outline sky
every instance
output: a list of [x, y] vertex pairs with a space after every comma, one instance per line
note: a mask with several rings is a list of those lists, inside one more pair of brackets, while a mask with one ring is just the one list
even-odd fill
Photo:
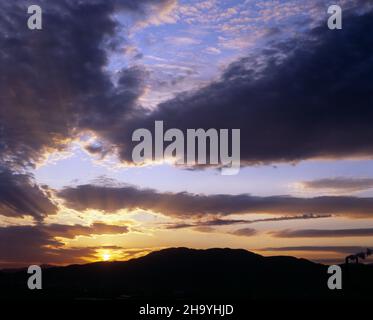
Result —
[[[62, 265], [107, 260], [125, 260], [167, 247], [209, 248], [214, 247], [243, 248], [264, 255], [291, 255], [325, 263], [341, 263], [345, 256], [373, 247], [373, 77], [372, 49], [373, 5], [361, 0], [331, 1], [173, 0], [86, 0], [32, 1], [43, 9], [43, 30], [28, 30], [27, 25], [29, 1], [16, 0], [0, 4], [4, 17], [0, 24], [0, 268], [42, 264]], [[133, 163], [131, 134], [138, 128], [154, 129], [154, 121], [163, 120], [166, 128], [177, 128], [184, 132], [192, 128], [241, 129], [241, 168], [237, 175], [222, 175], [220, 166], [180, 167], [171, 161], [163, 162], [148, 158], [144, 166]], [[328, 7], [337, 3], [343, 10], [343, 30], [331, 30], [327, 27]]]

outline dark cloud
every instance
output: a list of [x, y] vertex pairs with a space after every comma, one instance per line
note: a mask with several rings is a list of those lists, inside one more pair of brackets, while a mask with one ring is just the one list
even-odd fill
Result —
[[353, 156], [371, 156], [373, 132], [371, 124], [373, 119], [372, 69], [371, 54], [372, 50], [373, 12], [359, 14], [345, 13], [343, 30], [331, 31], [324, 25], [308, 32], [303, 38], [271, 43], [258, 57], [249, 56], [232, 63], [224, 72], [221, 79], [195, 92], [184, 93], [162, 104], [153, 112], [139, 110], [137, 101], [145, 88], [143, 81], [147, 74], [145, 70], [136, 66], [120, 70], [114, 77], [105, 69], [108, 59], [108, 53], [126, 44], [119, 34], [119, 25], [112, 14], [123, 9], [131, 14], [134, 20], [152, 18], [173, 4], [173, 0], [156, 1], [152, 0], [131, 1], [127, 0], [91, 0], [79, 1], [65, 0], [56, 2], [37, 1], [43, 8], [44, 30], [36, 32], [26, 28], [26, 1], [1, 2], [0, 8], [5, 18], [0, 21], [0, 105], [0, 140], [1, 162], [13, 167], [28, 165], [40, 160], [44, 153], [65, 148], [71, 138], [83, 130], [93, 130], [107, 146], [87, 146], [94, 153], [117, 151], [124, 161], [132, 162], [132, 150], [131, 133], [138, 128], [153, 128], [155, 120], [164, 120], [165, 127], [188, 128], [241, 128], [241, 156], [244, 163], [292, 161], [318, 157], [329, 158]]
[[100, 70], [106, 62], [106, 54], [100, 47], [106, 35], [114, 35], [115, 25], [108, 15], [112, 12], [112, 6], [103, 2], [99, 5], [91, 1], [82, 2], [81, 5], [72, 6], [66, 1], [52, 3], [42, 2], [44, 30], [38, 32], [28, 30], [26, 24], [26, 2], [7, 4], [2, 3], [2, 12], [9, 17], [1, 21], [1, 65], [2, 75], [0, 84], [1, 100], [1, 128], [2, 156], [13, 157], [13, 162], [18, 160], [21, 164], [39, 160], [41, 155], [49, 149], [54, 150], [64, 148], [66, 139], [71, 138], [78, 121], [77, 115], [81, 112], [82, 106], [81, 101], [85, 95], [93, 94], [95, 89], [109, 87], [109, 79]]
[[49, 246], [56, 247], [60, 247], [64, 244], [56, 240], [43, 230], [32, 226], [12, 226], [8, 227], [0, 227], [0, 256], [2, 261], [8, 261], [16, 259], [24, 259], [25, 261], [29, 260], [33, 261], [41, 252], [42, 248], [46, 248]]
[[184, 192], [180, 193], [162, 193], [149, 189], [139, 189], [133, 186], [115, 187], [109, 187], [93, 185], [82, 185], [75, 187], [65, 188], [57, 194], [65, 201], [66, 206], [81, 211], [88, 209], [95, 209], [107, 212], [113, 212], [123, 209], [133, 210], [138, 209], [148, 210], [179, 218], [199, 218], [211, 215], [220, 216], [243, 213], [259, 213], [297, 215], [302, 212], [321, 214], [337, 214], [358, 217], [370, 216], [373, 212], [373, 198], [364, 198], [337, 196], [329, 196], [310, 198], [299, 198], [288, 196], [279, 196], [259, 197], [246, 194], [234, 195], [213, 195], [193, 194]]
[[332, 238], [339, 237], [369, 237], [373, 236], [373, 228], [362, 228], [358, 229], [331, 229], [333, 230], [327, 229], [314, 229], [292, 230], [286, 230], [271, 232], [270, 234], [276, 237], [285, 238], [317, 238], [328, 237]]
[[243, 228], [231, 231], [222, 231], [212, 227], [205, 225], [197, 225], [193, 226], [192, 230], [204, 233], [217, 233], [222, 234], [239, 236], [246, 237], [251, 237], [258, 234], [257, 230], [256, 230], [252, 228]]
[[213, 219], [206, 221], [199, 221], [195, 223], [179, 223], [165, 224], [166, 229], [178, 229], [194, 227], [199, 226], [223, 226], [241, 224], [250, 224], [262, 222], [284, 221], [293, 220], [301, 220], [314, 219], [327, 218], [332, 216], [330, 215], [324, 215], [306, 214], [295, 216], [288, 216], [268, 218], [248, 220], [244, 219]]
[[80, 263], [90, 259], [95, 258], [96, 250], [104, 247], [92, 247], [82, 248], [66, 247], [62, 241], [56, 239], [56, 237], [72, 238], [82, 235], [86, 236], [104, 234], [120, 234], [128, 232], [128, 228], [124, 226], [107, 225], [102, 223], [96, 223], [90, 226], [72, 225], [61, 225], [57, 224], [30, 226], [16, 226], [0, 227], [0, 267], [19, 266], [25, 266], [33, 263], [42, 264], [47, 264], [54, 263], [58, 264], [75, 263]]
[[[276, 162], [294, 162], [305, 159], [318, 158], [372, 157], [373, 153], [373, 105], [373, 66], [371, 55], [373, 48], [373, 15], [372, 11], [360, 15], [344, 12], [344, 28], [336, 32], [328, 29], [325, 23], [307, 33], [303, 37], [269, 44], [271, 49], [256, 56], [245, 57], [231, 64], [222, 75], [221, 79], [197, 91], [182, 93], [175, 98], [161, 104], [153, 113], [135, 118], [127, 127], [122, 129], [122, 136], [115, 136], [113, 141], [131, 146], [130, 135], [135, 128], [146, 128], [154, 132], [154, 120], [163, 120], [166, 128], [178, 128], [186, 132], [186, 128], [218, 128], [241, 129], [241, 159], [245, 164]], [[132, 148], [120, 148], [122, 158], [130, 163]]]
[[0, 9], [4, 18], [0, 21], [0, 159], [0, 164], [6, 165], [15, 169], [33, 164], [41, 159], [45, 153], [65, 148], [70, 139], [83, 130], [94, 130], [99, 133], [115, 128], [115, 123], [124, 121], [136, 104], [137, 99], [144, 89], [142, 79], [145, 74], [143, 69], [135, 66], [121, 70], [116, 76], [117, 82], [113, 81], [109, 72], [105, 70], [109, 52], [120, 48], [126, 40], [119, 37], [119, 25], [113, 14], [122, 9], [130, 13], [135, 21], [155, 15], [174, 2], [173, 0], [88, 0], [34, 1], [33, 4], [40, 5], [43, 11], [43, 30], [36, 31], [27, 29], [27, 9], [29, 1], [17, 1], [1, 2]]
[[46, 187], [40, 187], [34, 182], [31, 176], [24, 174], [17, 174], [0, 167], [0, 215], [12, 217], [32, 216], [36, 220], [40, 221], [47, 215], [55, 214], [57, 211], [57, 207], [50, 199], [50, 190]]
[[[19, 173], [28, 169], [44, 158], [46, 153], [64, 149], [72, 138], [84, 130], [93, 130], [99, 133], [114, 127], [116, 122], [123, 121], [135, 106], [137, 99], [145, 89], [142, 82], [145, 72], [142, 68], [134, 66], [119, 71], [114, 80], [104, 68], [108, 61], [108, 53], [121, 47], [125, 41], [118, 36], [119, 24], [114, 18], [113, 13], [123, 9], [131, 13], [136, 21], [158, 13], [171, 4], [174, 0], [142, 0], [138, 1], [122, 0], [88, 0], [34, 1], [33, 4], [40, 5], [43, 11], [43, 30], [28, 30], [27, 25], [27, 9], [29, 1], [1, 1], [0, 8], [3, 17], [0, 21], [0, 137], [0, 214], [11, 216], [30, 215], [38, 219], [44, 216], [55, 212], [56, 208], [46, 196], [41, 187], [34, 184], [28, 176]], [[112, 151], [111, 147], [100, 147], [86, 146], [91, 152], [102, 153]]]
[[331, 252], [344, 254], [348, 254], [360, 251], [364, 251], [366, 248], [359, 246], [291, 246], [287, 247], [273, 247], [263, 248], [258, 251], [297, 251], [302, 252], [300, 251], [322, 252]]
[[240, 229], [230, 232], [230, 234], [238, 236], [250, 237], [256, 235], [257, 233], [258, 232], [254, 229], [250, 228], [243, 228], [241, 229]]
[[195, 231], [196, 231], [204, 233], [212, 233], [219, 232], [214, 228], [206, 226], [197, 226], [192, 229]]
[[39, 229], [44, 231], [53, 237], [74, 238], [77, 236], [89, 236], [93, 234], [119, 234], [126, 233], [129, 231], [127, 226], [113, 225], [108, 225], [104, 223], [94, 223], [91, 226], [73, 225], [50, 224], [44, 226], [40, 226]]
[[146, 19], [172, 5], [172, 0], [157, 1], [153, 0], [130, 1], [122, 0], [91, 0], [79, 1], [65, 0], [56, 2], [36, 1], [43, 7], [44, 29], [37, 33], [26, 28], [26, 1], [2, 2], [0, 9], [5, 17], [0, 23], [0, 105], [0, 141], [1, 161], [13, 166], [32, 164], [40, 159], [44, 153], [64, 148], [69, 140], [83, 130], [93, 130], [107, 144], [104, 148], [89, 146], [92, 152], [118, 151], [124, 161], [132, 162], [132, 148], [131, 133], [138, 128], [153, 128], [155, 120], [164, 120], [165, 127], [188, 128], [241, 128], [241, 156], [244, 163], [292, 161], [318, 157], [329, 158], [353, 156], [371, 156], [373, 132], [371, 124], [373, 119], [372, 69], [371, 54], [372, 50], [373, 12], [358, 14], [345, 13], [345, 28], [336, 32], [330, 30], [324, 25], [308, 32], [303, 38], [271, 43], [258, 57], [249, 56], [232, 63], [224, 72], [221, 79], [195, 92], [184, 93], [162, 104], [153, 112], [139, 110], [137, 100], [145, 88], [143, 81], [147, 74], [145, 70], [136, 66], [120, 70], [113, 79], [105, 67], [108, 61], [108, 52], [123, 46], [124, 40], [119, 37], [119, 26], [112, 13], [125, 9], [136, 19]]
[[301, 184], [304, 188], [309, 189], [315, 190], [322, 189], [328, 189], [339, 192], [352, 192], [365, 190], [373, 188], [373, 178], [355, 178], [338, 177], [334, 178], [327, 178], [315, 180], [301, 182]]

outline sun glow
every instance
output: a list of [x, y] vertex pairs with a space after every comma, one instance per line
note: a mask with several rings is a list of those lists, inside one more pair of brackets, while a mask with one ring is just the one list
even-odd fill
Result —
[[106, 253], [102, 254], [102, 260], [105, 261], [109, 261], [111, 259], [111, 255], [109, 253]]

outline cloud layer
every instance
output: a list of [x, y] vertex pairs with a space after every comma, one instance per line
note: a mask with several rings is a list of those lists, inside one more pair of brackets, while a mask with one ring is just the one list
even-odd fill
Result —
[[250, 220], [246, 219], [212, 219], [205, 221], [206, 220], [201, 220], [194, 223], [177, 223], [165, 224], [166, 229], [173, 229], [192, 228], [200, 226], [207, 227], [215, 226], [214, 227], [234, 225], [241, 224], [250, 224], [264, 222], [272, 222], [281, 221], [298, 220], [319, 219], [331, 217], [331, 215], [324, 215], [306, 214], [301, 215], [289, 216], [284, 216], [269, 218], [254, 219]]
[[373, 198], [365, 198], [334, 196], [329, 196], [310, 198], [299, 198], [288, 196], [281, 196], [259, 197], [246, 194], [236, 195], [213, 195], [193, 194], [184, 192], [180, 193], [162, 193], [149, 189], [139, 189], [133, 186], [115, 187], [110, 187], [95, 185], [82, 185], [75, 187], [65, 188], [57, 194], [64, 200], [67, 207], [82, 211], [89, 209], [101, 210], [107, 212], [114, 212], [122, 209], [133, 210], [138, 209], [154, 211], [168, 216], [180, 218], [198, 218], [212, 216], [223, 216], [244, 213], [263, 213], [287, 215], [297, 215], [305, 213], [322, 214], [335, 214], [356, 217], [365, 217], [373, 215]]
[[334, 178], [327, 178], [315, 180], [301, 182], [300, 184], [303, 188], [311, 190], [328, 190], [334, 192], [355, 192], [369, 189], [373, 188], [373, 178], [357, 178], [339, 177]]
[[[373, 120], [373, 108], [372, 80], [373, 64], [370, 57], [373, 47], [373, 39], [369, 36], [373, 31], [373, 12], [360, 15], [345, 12], [344, 23], [349, 26], [337, 32], [332, 31], [323, 25], [312, 30], [302, 37], [273, 42], [257, 56], [247, 56], [231, 64], [224, 72], [221, 79], [194, 92], [187, 92], [159, 105], [153, 113], [136, 118], [123, 129], [120, 136], [107, 131], [107, 137], [119, 145], [131, 146], [130, 135], [135, 128], [147, 128], [153, 132], [154, 120], [163, 120], [166, 128], [178, 128], [185, 131], [189, 128], [218, 128], [241, 129], [241, 160], [245, 164], [276, 162], [291, 162], [314, 158], [326, 158], [373, 157], [373, 130], [371, 124]], [[120, 148], [122, 159], [131, 162], [131, 148]]]
[[260, 249], [260, 251], [274, 251], [272, 252], [281, 251], [298, 251], [323, 252], [327, 252], [345, 254], [349, 254], [366, 250], [367, 248], [359, 246], [289, 246], [287, 247], [271, 247]]
[[324, 238], [349, 237], [369, 237], [373, 236], [373, 228], [362, 228], [358, 229], [313, 229], [291, 230], [286, 230], [271, 232], [271, 235], [281, 238], [321, 238], [326, 237]]
[[335, 158], [372, 156], [372, 77], [371, 53], [373, 45], [370, 35], [373, 31], [372, 12], [360, 14], [346, 12], [344, 20], [348, 28], [334, 32], [323, 26], [315, 28], [300, 38], [273, 41], [257, 57], [248, 56], [234, 62], [223, 72], [221, 79], [194, 92], [184, 93], [162, 104], [153, 112], [139, 108], [138, 99], [144, 92], [146, 71], [137, 66], [125, 68], [112, 75], [106, 68], [109, 53], [124, 46], [127, 41], [118, 35], [119, 26], [112, 13], [122, 10], [144, 20], [173, 6], [173, 0], [158, 1], [144, 0], [134, 2], [122, 0], [71, 1], [67, 0], [53, 3], [42, 1], [45, 28], [40, 32], [33, 32], [25, 28], [26, 1], [2, 3], [1, 10], [9, 15], [1, 21], [0, 66], [2, 74], [0, 81], [1, 113], [0, 122], [1, 160], [14, 167], [39, 161], [44, 153], [61, 149], [80, 132], [90, 129], [106, 146], [101, 149], [96, 147], [95, 152], [117, 151], [124, 162], [132, 163], [132, 132], [138, 128], [154, 128], [154, 120], [163, 120], [166, 126], [183, 130], [190, 128], [218, 128], [241, 129], [241, 155], [243, 163], [290, 162], [313, 158]]

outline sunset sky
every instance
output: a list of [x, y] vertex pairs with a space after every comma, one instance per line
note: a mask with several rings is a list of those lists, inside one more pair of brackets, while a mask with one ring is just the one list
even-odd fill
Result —
[[[342, 262], [345, 256], [373, 246], [373, 5], [365, 0], [326, 1], [322, 0], [259, 0], [59, 0], [1, 1], [0, 38], [0, 268], [40, 264], [61, 264], [82, 263], [100, 260], [124, 260], [166, 247], [210, 248], [215, 247], [243, 248], [264, 255], [292, 255], [326, 263]], [[167, 128], [241, 129], [241, 169], [238, 175], [223, 176], [218, 168], [182, 168], [171, 163], [148, 162], [146, 166], [137, 166], [132, 160], [132, 132], [138, 128], [153, 129], [155, 120], [162, 120]], [[43, 30], [27, 29], [27, 6], [38, 3], [43, 11]], [[333, 3], [343, 8], [343, 30], [329, 30], [327, 9]]]

